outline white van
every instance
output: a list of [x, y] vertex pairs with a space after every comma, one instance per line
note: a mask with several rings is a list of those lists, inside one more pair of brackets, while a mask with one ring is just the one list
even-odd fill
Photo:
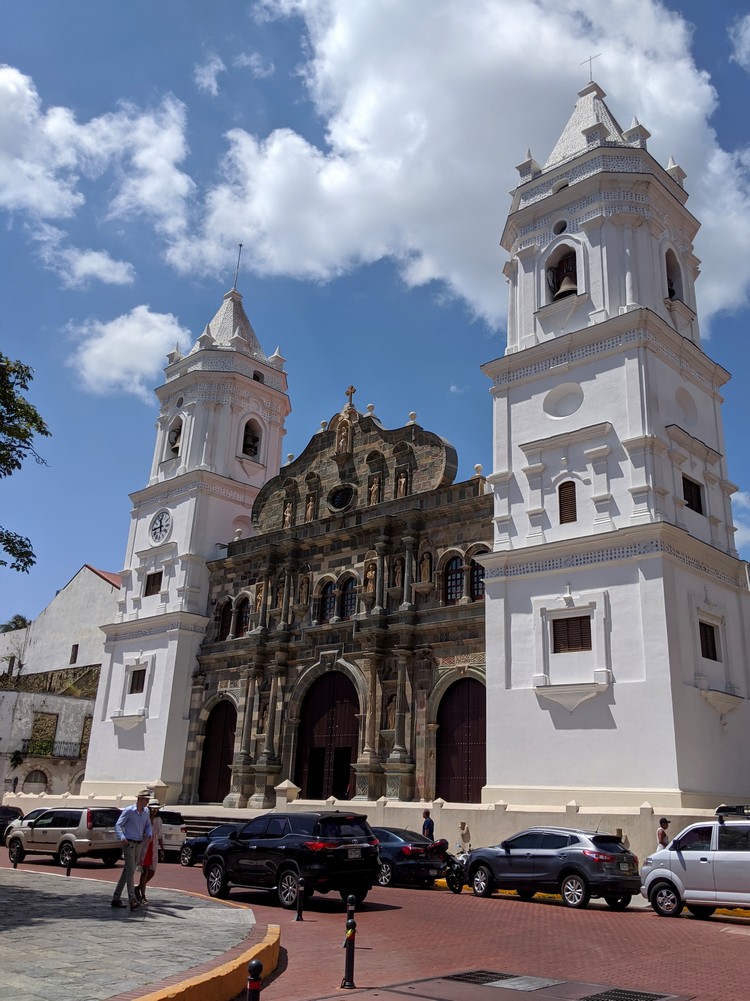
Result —
[[678, 916], [685, 906], [696, 918], [709, 918], [717, 908], [750, 908], [750, 806], [721, 806], [715, 811], [718, 819], [690, 825], [672, 840], [666, 848], [657, 851], [644, 860], [641, 871], [641, 893], [651, 904], [656, 913], [662, 916]]

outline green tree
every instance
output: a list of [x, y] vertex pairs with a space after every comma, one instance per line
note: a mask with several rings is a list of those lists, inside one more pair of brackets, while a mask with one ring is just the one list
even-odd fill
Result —
[[[33, 370], [19, 361], [12, 361], [0, 352], [0, 477], [8, 476], [21, 467], [24, 460], [30, 455], [39, 463], [44, 464], [45, 460], [37, 453], [33, 443], [35, 435], [50, 436], [50, 431], [38, 411], [24, 396], [33, 378]], [[0, 550], [7, 554], [9, 559], [0, 558], [0, 565], [23, 572], [28, 572], [36, 559], [29, 539], [0, 526]]]
[[22, 614], [16, 613], [6, 622], [0, 625], [0, 633], [10, 632], [26, 628], [31, 624], [31, 621]]

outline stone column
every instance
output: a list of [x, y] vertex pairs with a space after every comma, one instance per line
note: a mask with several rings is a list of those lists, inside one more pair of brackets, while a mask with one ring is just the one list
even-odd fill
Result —
[[471, 560], [467, 560], [462, 567], [463, 575], [463, 579], [462, 596], [458, 604], [466, 604], [471, 602]]
[[279, 623], [279, 628], [287, 628], [289, 624], [290, 597], [291, 593], [292, 567], [286, 563], [284, 570], [284, 584], [281, 615]]
[[264, 748], [258, 759], [254, 768], [255, 786], [253, 794], [247, 805], [254, 808], [272, 808], [275, 804], [275, 787], [278, 781], [281, 770], [276, 751], [277, 742], [276, 737], [277, 703], [280, 677], [282, 669], [277, 664], [271, 668], [271, 689], [270, 689]]
[[267, 629], [267, 613], [268, 609], [269, 593], [271, 585], [271, 575], [269, 569], [265, 569], [262, 579], [263, 588], [262, 592], [261, 605], [259, 613], [258, 629]]
[[404, 581], [403, 582], [403, 599], [399, 611], [413, 610], [412, 591], [414, 556], [414, 540], [412, 536], [407, 536], [403, 539], [405, 550]]
[[371, 610], [378, 615], [384, 613], [384, 586], [385, 564], [386, 545], [378, 542], [375, 546], [377, 557], [376, 594], [375, 607]]
[[386, 780], [386, 796], [400, 800], [410, 800], [413, 796], [414, 764], [406, 746], [406, 719], [408, 714], [407, 685], [407, 671], [410, 654], [407, 650], [398, 651], [398, 668], [395, 721], [394, 744], [385, 766]]
[[253, 787], [253, 768], [251, 751], [252, 725], [255, 712], [258, 672], [254, 667], [245, 671], [245, 702], [242, 729], [240, 734], [239, 749], [233, 754], [231, 791], [223, 800], [223, 806], [229, 808], [244, 808], [247, 804], [249, 795]]
[[362, 668], [366, 675], [368, 688], [364, 725], [364, 745], [355, 765], [356, 786], [353, 798], [363, 800], [375, 800], [382, 794], [382, 769], [377, 750], [377, 726], [378, 672], [378, 659], [376, 655], [363, 658]]

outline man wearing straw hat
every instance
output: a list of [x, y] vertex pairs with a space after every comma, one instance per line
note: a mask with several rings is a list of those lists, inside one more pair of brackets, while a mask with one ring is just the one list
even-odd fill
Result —
[[115, 830], [122, 844], [124, 867], [114, 891], [111, 907], [126, 907], [121, 898], [124, 887], [127, 886], [131, 912], [140, 906], [135, 893], [134, 880], [136, 861], [140, 856], [142, 841], [151, 838], [152, 828], [149, 811], [146, 806], [151, 798], [151, 790], [145, 789], [137, 794], [136, 803], [124, 809], [121, 813], [115, 826]]

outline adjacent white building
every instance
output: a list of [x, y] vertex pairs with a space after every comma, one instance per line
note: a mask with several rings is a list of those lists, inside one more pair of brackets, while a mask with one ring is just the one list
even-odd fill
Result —
[[544, 167], [527, 154], [502, 238], [509, 286], [508, 342], [505, 356], [485, 365], [494, 401], [494, 553], [485, 558], [487, 603], [488, 767], [483, 802], [636, 806], [645, 801], [685, 808], [715, 806], [718, 801], [747, 801], [750, 788], [747, 565], [737, 558], [721, 414], [721, 390], [730, 375], [703, 351], [696, 315], [695, 282], [700, 270], [692, 245], [699, 224], [686, 208], [685, 173], [671, 160], [665, 169], [647, 151], [648, 132], [636, 122], [622, 131], [605, 104], [603, 92], [593, 81], [581, 91], [573, 114]]
[[283, 357], [264, 355], [243, 307], [241, 294], [234, 288], [225, 295], [221, 307], [184, 358], [177, 349], [168, 356], [165, 384], [156, 391], [161, 406], [149, 485], [131, 495], [133, 506], [117, 614], [104, 626], [106, 653], [92, 727], [91, 746], [82, 793], [106, 796], [130, 795], [146, 784], [171, 803], [180, 797], [187, 749], [190, 700], [198, 651], [210, 618], [207, 562], [225, 551], [228, 542], [251, 534], [251, 507], [260, 487], [279, 471], [285, 419], [290, 411]]

